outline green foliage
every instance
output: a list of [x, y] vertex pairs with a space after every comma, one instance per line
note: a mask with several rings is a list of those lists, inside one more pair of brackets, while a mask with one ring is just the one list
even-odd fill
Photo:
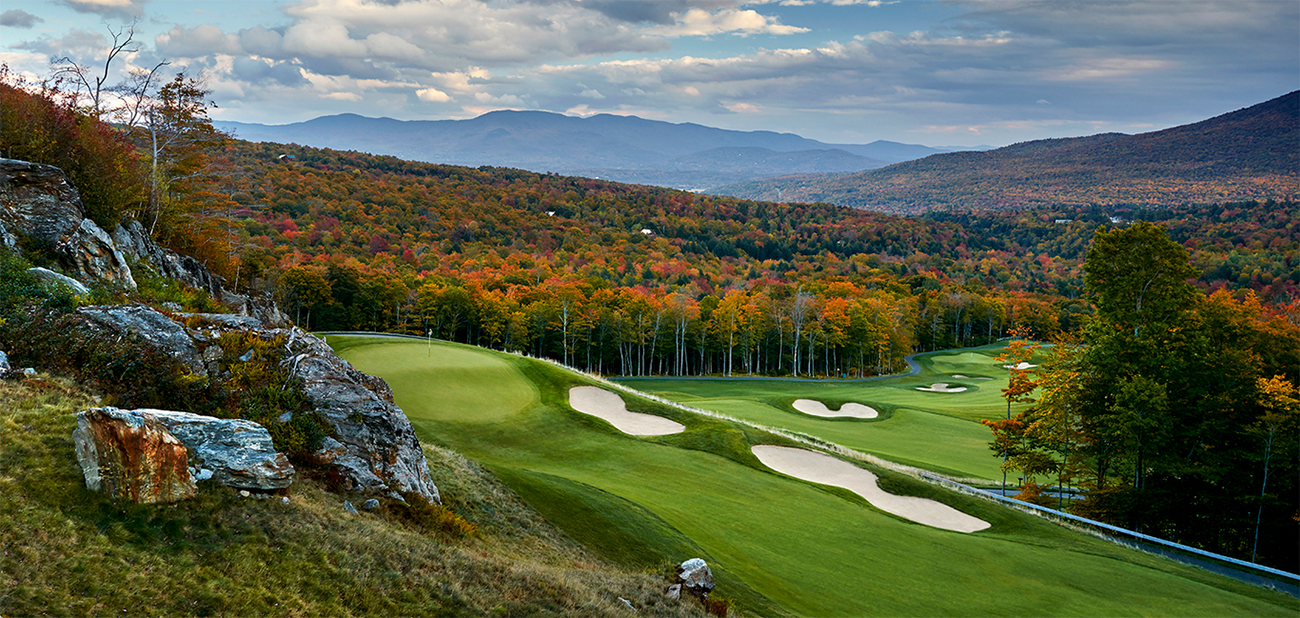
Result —
[[173, 279], [159, 275], [150, 265], [139, 261], [132, 261], [129, 265], [133, 278], [137, 284], [137, 290], [133, 297], [148, 304], [158, 306], [166, 302], [178, 303], [185, 312], [211, 313], [226, 313], [230, 311], [212, 298], [206, 290], [191, 288]]

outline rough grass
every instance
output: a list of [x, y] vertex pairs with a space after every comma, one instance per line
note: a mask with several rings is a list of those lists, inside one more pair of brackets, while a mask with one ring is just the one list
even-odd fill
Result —
[[[1132, 551], [972, 497], [959, 495], [872, 467], [891, 490], [940, 500], [994, 524], [988, 531], [963, 535], [918, 525], [881, 512], [849, 492], [799, 481], [765, 470], [748, 450], [753, 443], [783, 443], [781, 438], [723, 419], [705, 417], [635, 396], [624, 396], [630, 410], [662, 415], [687, 425], [683, 434], [635, 438], [567, 407], [568, 388], [595, 380], [539, 362], [446, 343], [434, 344], [374, 339], [341, 352], [360, 369], [385, 377], [424, 440], [437, 441], [484, 463], [557, 526], [608, 559], [624, 564], [670, 564], [696, 548], [714, 570], [721, 594], [734, 597], [739, 607], [763, 615], [783, 613], [814, 616], [873, 615], [1044, 615], [1087, 616], [1138, 615], [1294, 615], [1294, 599]], [[514, 366], [514, 374], [481, 380], [478, 400], [488, 403], [506, 379], [530, 382], [539, 394], [538, 402], [484, 423], [469, 406], [459, 422], [437, 403], [441, 374], [429, 358], [443, 350], [488, 355]]]
[[170, 505], [137, 505], [109, 500], [85, 489], [70, 437], [77, 411], [97, 404], [95, 396], [65, 380], [45, 377], [0, 385], [0, 616], [399, 616], [628, 616], [618, 596], [631, 600], [641, 616], [703, 616], [697, 603], [668, 601], [661, 595], [668, 582], [658, 573], [618, 568], [567, 539], [479, 466], [443, 448], [425, 447], [432, 473], [450, 508], [478, 529], [470, 537], [434, 531], [382, 510], [349, 516], [342, 507], [342, 498], [309, 481], [295, 482], [288, 505], [276, 499], [243, 498], [231, 490], [202, 483], [196, 499]]

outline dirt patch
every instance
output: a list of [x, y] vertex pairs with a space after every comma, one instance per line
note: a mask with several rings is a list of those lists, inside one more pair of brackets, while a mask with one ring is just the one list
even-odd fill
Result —
[[869, 471], [822, 453], [803, 449], [766, 445], [755, 445], [751, 450], [762, 463], [775, 471], [810, 482], [845, 488], [861, 496], [877, 508], [912, 521], [937, 528], [966, 533], [987, 529], [991, 524], [936, 501], [918, 497], [893, 495], [879, 488], [876, 476]]
[[617, 394], [600, 388], [588, 386], [577, 386], [570, 389], [570, 406], [577, 411], [603, 419], [621, 431], [631, 435], [665, 435], [684, 432], [684, 425], [662, 417], [628, 411], [622, 398]]

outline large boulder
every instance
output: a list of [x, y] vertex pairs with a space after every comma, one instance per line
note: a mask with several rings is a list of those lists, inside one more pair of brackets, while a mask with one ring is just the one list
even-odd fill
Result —
[[190, 372], [199, 375], [206, 375], [206, 369], [197, 347], [185, 329], [181, 325], [155, 310], [146, 306], [136, 305], [105, 305], [81, 307], [76, 312], [85, 318], [88, 325], [95, 329], [138, 336], [146, 342], [169, 354], [173, 358], [183, 363]]
[[428, 465], [409, 419], [393, 401], [391, 390], [383, 380], [360, 372], [335, 354], [323, 340], [294, 329], [288, 344], [290, 354], [286, 359], [293, 374], [302, 380], [304, 393], [315, 403], [316, 410], [335, 430], [335, 439], [328, 439], [315, 455], [317, 463], [332, 466], [353, 491], [398, 498], [404, 493], [414, 494], [436, 503], [441, 502], [438, 490], [430, 478]]
[[87, 295], [90, 293], [88, 288], [79, 281], [56, 272], [42, 267], [28, 268], [28, 272], [51, 285], [64, 288], [73, 293], [79, 295]]
[[262, 425], [252, 421], [240, 419], [221, 419], [191, 413], [140, 408], [132, 413], [163, 426], [181, 441], [188, 450], [191, 469], [199, 480], [210, 478], [225, 486], [263, 492], [285, 489], [291, 485], [296, 472], [285, 455], [275, 450], [270, 434]]
[[73, 433], [74, 446], [88, 489], [102, 491], [115, 498], [127, 498], [137, 503], [161, 503], [178, 501], [196, 495], [196, 485], [190, 473], [187, 448], [157, 421], [113, 408], [97, 408], [78, 413], [77, 426]]
[[0, 243], [10, 247], [16, 246], [21, 236], [50, 252], [57, 258], [61, 267], [75, 278], [85, 282], [99, 281], [134, 291], [136, 285], [125, 258], [105, 231], [86, 217], [79, 195], [62, 170], [56, 167], [8, 159], [0, 159]]

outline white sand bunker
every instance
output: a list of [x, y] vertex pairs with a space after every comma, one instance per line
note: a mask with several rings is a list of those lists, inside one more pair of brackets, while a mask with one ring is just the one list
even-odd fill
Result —
[[579, 412], [598, 417], [608, 422], [619, 430], [632, 435], [663, 435], [681, 433], [684, 429], [684, 425], [662, 417], [628, 411], [621, 397], [614, 393], [600, 388], [588, 386], [577, 386], [570, 389], [570, 406]]
[[972, 377], [964, 375], [959, 374], [955, 374], [951, 377], [958, 379], [979, 380], [990, 380], [993, 378], [983, 377]]
[[843, 404], [838, 410], [830, 410], [823, 402], [809, 399], [798, 399], [793, 402], [792, 406], [797, 410], [806, 414], [822, 417], [834, 418], [843, 417], [862, 418], [866, 419], [878, 417], [878, 413], [875, 409], [862, 404], [851, 402]]
[[935, 383], [928, 387], [917, 387], [916, 390], [922, 391], [942, 393], [958, 393], [966, 391], [968, 387], [955, 386], [951, 386], [947, 383]]
[[1020, 370], [1024, 370], [1037, 367], [1038, 365], [1028, 363], [1023, 361], [1015, 365], [1004, 365], [1004, 368]]
[[990, 527], [989, 523], [934, 500], [909, 496], [900, 496], [888, 493], [878, 487], [875, 475], [871, 472], [825, 454], [803, 449], [758, 444], [750, 449], [761, 462], [776, 471], [806, 481], [845, 488], [863, 497], [875, 507], [892, 514], [932, 527], [961, 532], [974, 532]]

